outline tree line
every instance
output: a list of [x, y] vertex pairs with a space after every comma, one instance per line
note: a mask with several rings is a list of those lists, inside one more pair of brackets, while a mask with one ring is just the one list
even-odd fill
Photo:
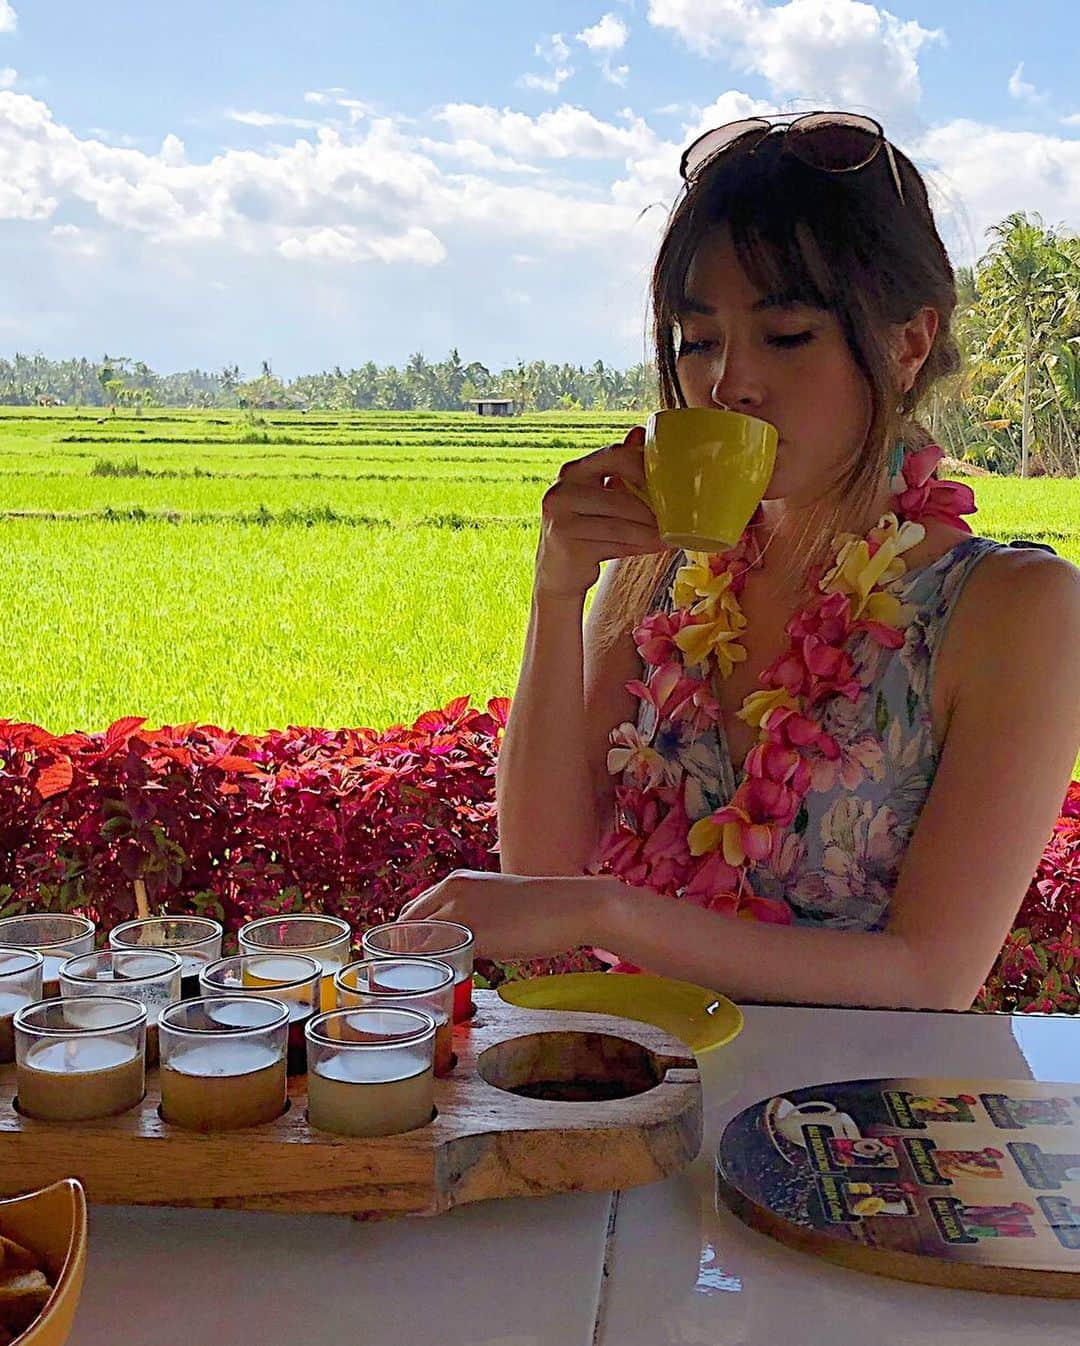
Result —
[[[1080, 474], [1080, 237], [1062, 228], [1047, 227], [1039, 216], [1015, 212], [989, 230], [990, 247], [974, 266], [957, 270], [959, 302], [953, 326], [964, 357], [962, 371], [935, 391], [925, 412], [931, 430], [954, 456], [999, 472]], [[402, 368], [373, 362], [303, 375], [287, 382], [275, 375], [269, 360], [246, 378], [236, 363], [216, 371], [190, 370], [163, 376], [142, 361], [122, 355], [54, 361], [21, 353], [0, 362], [0, 403], [107, 407], [112, 413], [141, 415], [146, 407], [352, 411], [467, 410], [476, 398], [512, 398], [518, 412], [557, 410], [645, 411], [657, 405], [656, 369], [649, 361], [621, 370], [598, 360], [589, 366], [533, 360], [495, 371], [476, 361], [465, 363], [455, 348], [442, 360], [433, 362], [417, 351]]]

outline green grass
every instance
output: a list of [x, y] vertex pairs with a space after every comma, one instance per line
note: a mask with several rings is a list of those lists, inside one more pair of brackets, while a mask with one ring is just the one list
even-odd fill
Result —
[[527, 611], [534, 536], [523, 528], [355, 530], [322, 525], [306, 528], [18, 521], [3, 524], [5, 601], [0, 607], [0, 687], [4, 687], [4, 714], [43, 723], [54, 731], [102, 727], [121, 713], [147, 714], [154, 723], [199, 720], [252, 730], [296, 724], [385, 726], [468, 692], [481, 704], [488, 696], [512, 693]]
[[[37, 721], [53, 730], [98, 729], [120, 714], [144, 714], [155, 724], [199, 719], [250, 731], [293, 724], [385, 726], [468, 692], [476, 702], [514, 691], [524, 632], [541, 495], [562, 462], [620, 438], [636, 418], [575, 413], [487, 421], [467, 414], [241, 414], [163, 411], [103, 418], [99, 411], [0, 409], [0, 716]], [[1080, 483], [979, 479], [977, 531], [996, 537], [1045, 540], [1080, 565]]]

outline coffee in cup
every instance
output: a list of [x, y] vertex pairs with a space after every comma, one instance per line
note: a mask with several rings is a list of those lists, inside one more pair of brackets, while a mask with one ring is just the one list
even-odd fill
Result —
[[710, 408], [679, 408], [654, 412], [647, 421], [644, 454], [646, 491], [632, 490], [653, 509], [662, 539], [669, 548], [709, 552], [722, 551], [736, 545], [758, 506], [773, 474], [778, 437], [775, 427], [766, 421], [734, 412]]

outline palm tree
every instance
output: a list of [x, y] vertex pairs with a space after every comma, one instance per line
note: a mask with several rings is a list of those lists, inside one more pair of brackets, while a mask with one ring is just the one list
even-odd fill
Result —
[[1008, 354], [1013, 358], [994, 396], [999, 398], [1013, 391], [1022, 378], [1021, 411], [1021, 477], [1027, 477], [1033, 434], [1033, 386], [1036, 367], [1045, 354], [1047, 343], [1056, 337], [1070, 299], [1067, 277], [1072, 268], [1069, 256], [1058, 247], [1055, 235], [1046, 229], [1037, 213], [1032, 220], [1016, 211], [987, 232], [996, 240], [980, 264], [977, 279], [978, 290], [993, 321], [987, 336], [985, 355]]

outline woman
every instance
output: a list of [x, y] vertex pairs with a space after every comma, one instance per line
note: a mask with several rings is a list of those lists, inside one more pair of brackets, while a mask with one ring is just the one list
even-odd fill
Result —
[[[895, 1007], [968, 1009], [1000, 949], [1054, 822], [1080, 738], [1080, 573], [1061, 559], [972, 536], [963, 516], [974, 508], [968, 488], [935, 479], [939, 453], [915, 418], [933, 385], [959, 365], [950, 330], [956, 286], [919, 173], [868, 118], [816, 113], [786, 125], [759, 119], [712, 131], [683, 154], [684, 192], [669, 220], [651, 279], [656, 351], [664, 406], [724, 407], [772, 422], [779, 434], [776, 468], [762, 504], [736, 549], [717, 557], [666, 553], [651, 512], [623, 483], [643, 485], [642, 432], [565, 465], [545, 497], [526, 652], [497, 771], [502, 874], [457, 873], [407, 905], [401, 915], [458, 919], [476, 930], [479, 950], [492, 957], [550, 956], [585, 944], [614, 952], [609, 961], [702, 983], [742, 998]], [[609, 559], [585, 628], [584, 598]]]

